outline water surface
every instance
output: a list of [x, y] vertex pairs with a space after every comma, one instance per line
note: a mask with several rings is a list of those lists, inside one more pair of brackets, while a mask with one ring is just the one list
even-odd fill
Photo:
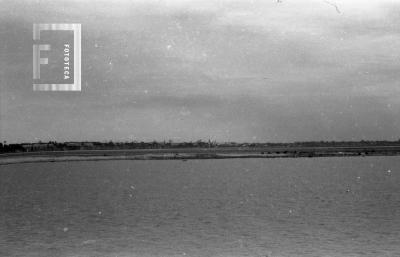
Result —
[[169, 161], [109, 161], [23, 164], [0, 166], [0, 256], [20, 257], [90, 257], [167, 256], [361, 256], [400, 256], [400, 157], [359, 157], [353, 158], [246, 159]]

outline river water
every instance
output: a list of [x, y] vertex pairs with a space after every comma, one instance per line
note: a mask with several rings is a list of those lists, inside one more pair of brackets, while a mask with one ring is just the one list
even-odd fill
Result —
[[265, 256], [273, 257], [292, 256], [350, 257], [355, 256], [400, 256], [400, 157], [351, 157], [345, 158], [247, 159], [201, 160], [63, 162], [53, 163], [19, 164], [0, 166], [0, 257], [119, 257], [142, 256]]

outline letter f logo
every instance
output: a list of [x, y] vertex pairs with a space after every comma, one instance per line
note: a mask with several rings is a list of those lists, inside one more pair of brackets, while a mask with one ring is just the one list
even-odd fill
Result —
[[41, 58], [40, 55], [40, 51], [49, 51], [50, 49], [50, 45], [46, 44], [42, 45], [41, 43], [40, 45], [34, 44], [33, 47], [33, 79], [40, 79], [40, 65], [44, 64], [48, 64], [48, 58]]
[[[50, 23], [48, 24], [33, 24], [33, 38], [34, 42], [33, 49], [33, 91], [81, 91], [81, 24], [66, 24]], [[66, 69], [69, 71], [68, 75], [71, 74], [73, 75], [73, 85], [70, 80], [66, 83], [51, 83], [51, 81], [47, 81], [47, 83], [40, 83], [41, 75], [41, 65], [49, 64], [48, 58], [41, 58], [41, 51], [50, 51], [50, 44], [41, 44], [39, 43], [41, 31], [73, 31], [73, 54], [74, 52], [73, 59], [73, 70]], [[60, 75], [66, 75], [63, 71]], [[45, 74], [41, 77], [46, 77]], [[65, 56], [64, 59], [65, 62]]]

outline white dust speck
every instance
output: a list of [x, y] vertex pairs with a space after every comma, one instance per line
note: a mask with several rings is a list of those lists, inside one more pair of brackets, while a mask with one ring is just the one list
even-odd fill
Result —
[[180, 115], [182, 116], [186, 116], [191, 115], [191, 112], [185, 108], [183, 107], [180, 111]]
[[63, 230], [63, 232], [67, 232], [69, 230], [68, 227], [64, 227]]
[[92, 244], [96, 242], [96, 240], [85, 240], [87, 241], [83, 241], [82, 244], [84, 245], [88, 244]]

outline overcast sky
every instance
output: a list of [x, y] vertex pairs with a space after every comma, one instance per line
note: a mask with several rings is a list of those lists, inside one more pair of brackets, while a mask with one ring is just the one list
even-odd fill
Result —
[[[148, 1], [22, 1], [0, 0], [0, 139], [7, 142], [89, 140], [164, 140], [184, 141], [201, 139], [223, 141], [281, 141], [385, 139], [396, 140], [400, 138], [400, 1], [376, 0], [334, 0], [330, 1], [316, 0], [208, 1]], [[82, 23], [82, 92], [33, 92], [32, 87], [32, 23]]]

